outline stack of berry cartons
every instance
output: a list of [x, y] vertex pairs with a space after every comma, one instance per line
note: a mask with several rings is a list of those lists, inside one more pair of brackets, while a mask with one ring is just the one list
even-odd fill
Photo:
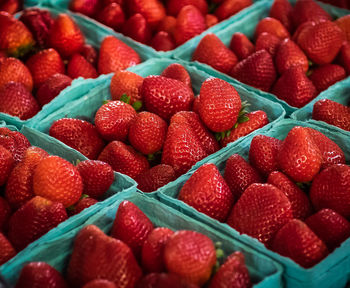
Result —
[[141, 193], [131, 192], [120, 194], [114, 203], [92, 216], [81, 226], [55, 239], [48, 241], [26, 253], [23, 257], [2, 267], [1, 273], [10, 285], [17, 283], [18, 287], [27, 287], [28, 283], [34, 284], [39, 279], [54, 283], [66, 283], [74, 287], [204, 287], [204, 283], [209, 283], [209, 287], [220, 287], [224, 283], [229, 287], [282, 287], [282, 269], [279, 264], [238, 241], [231, 239], [223, 234]]

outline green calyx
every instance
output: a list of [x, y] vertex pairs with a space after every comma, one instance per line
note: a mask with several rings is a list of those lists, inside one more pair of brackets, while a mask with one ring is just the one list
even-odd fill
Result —
[[139, 111], [142, 107], [142, 102], [140, 101], [136, 101], [132, 103], [134, 104], [130, 104], [131, 98], [130, 96], [127, 96], [127, 94], [123, 94], [120, 99], [120, 101], [125, 102], [123, 103], [129, 104], [137, 111]]
[[225, 138], [226, 137], [227, 137], [231, 134], [231, 130], [225, 130], [227, 131], [219, 132], [215, 133], [215, 137], [217, 141], [219, 141]]
[[34, 42], [32, 42], [26, 45], [19, 46], [18, 48], [9, 50], [7, 52], [8, 55], [16, 58], [20, 58], [24, 56], [30, 52], [34, 49]]
[[132, 105], [133, 108], [137, 111], [139, 111], [142, 107], [142, 102], [140, 101], [135, 101]]
[[308, 192], [311, 187], [312, 182], [310, 181], [308, 182], [297, 182], [296, 185], [305, 192]]
[[128, 94], [123, 94], [120, 99], [120, 101], [121, 101], [127, 104], [130, 104], [131, 97], [129, 96], [126, 95]]
[[223, 249], [222, 248], [222, 243], [220, 242], [216, 242], [215, 245], [216, 252], [216, 256], [217, 260], [213, 270], [213, 275], [217, 272], [224, 261], [225, 257], [225, 253]]

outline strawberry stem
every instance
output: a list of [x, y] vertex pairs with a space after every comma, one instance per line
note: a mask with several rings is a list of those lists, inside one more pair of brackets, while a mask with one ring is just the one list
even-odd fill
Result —
[[127, 104], [130, 104], [130, 99], [132, 98], [126, 95], [128, 94], [123, 94], [120, 99], [120, 101], [121, 101]]
[[140, 101], [135, 101], [132, 105], [133, 108], [137, 111], [139, 111], [142, 107], [142, 102]]

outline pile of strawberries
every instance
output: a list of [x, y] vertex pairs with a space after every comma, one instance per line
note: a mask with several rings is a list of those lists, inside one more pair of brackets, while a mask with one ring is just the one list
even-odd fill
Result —
[[330, 15], [313, 0], [298, 0], [294, 7], [286, 0], [275, 0], [271, 8], [269, 16], [261, 20], [256, 27], [254, 37], [255, 45], [242, 33], [234, 33], [228, 49], [215, 34], [208, 34], [201, 40], [192, 56], [192, 60], [208, 64], [218, 70], [231, 76], [244, 83], [265, 91], [273, 93], [280, 99], [297, 108], [302, 107], [313, 99], [320, 93], [335, 83], [345, 78], [350, 71], [350, 15], [345, 16], [333, 21]]
[[132, 38], [137, 41], [151, 46], [158, 51], [166, 51], [171, 50], [197, 35], [201, 33], [208, 28], [250, 6], [254, 2], [251, 0], [213, 0], [209, 1], [203, 0], [168, 0], [165, 5], [161, 0], [105, 0], [101, 1], [95, 0], [71, 0], [69, 7], [72, 11], [81, 13], [94, 18], [98, 21]]
[[0, 130], [0, 189], [4, 192], [0, 192], [0, 266], [28, 245], [68, 218], [68, 216], [76, 214], [96, 203], [110, 187], [114, 180], [114, 173], [110, 165], [101, 161], [93, 160], [82, 161], [75, 166], [63, 158], [56, 156], [51, 156], [45, 151], [38, 147], [31, 146], [27, 138], [19, 132], [11, 131], [3, 126]]
[[240, 232], [256, 238], [268, 247], [280, 254], [291, 258], [303, 267], [311, 267], [320, 261], [350, 236], [350, 223], [346, 220], [350, 218], [350, 166], [346, 165], [344, 153], [337, 144], [320, 132], [311, 128], [297, 126], [292, 128], [284, 140], [262, 135], [255, 136], [251, 142], [249, 153], [249, 163], [237, 153], [228, 158], [223, 177], [214, 164], [205, 164], [196, 170], [180, 190], [178, 198], [189, 205], [213, 218], [226, 223]]
[[24, 120], [31, 118], [46, 104], [56, 97], [63, 89], [70, 85], [72, 80], [79, 77], [88, 78], [95, 78], [100, 74], [106, 74], [128, 68], [141, 62], [139, 55], [133, 49], [114, 37], [108, 36], [102, 41], [99, 53], [94, 47], [85, 43], [85, 37], [73, 19], [66, 14], [60, 14], [54, 20], [48, 11], [34, 8], [32, 9], [24, 10], [19, 20], [5, 12], [0, 12], [0, 112], [6, 113]]
[[99, 287], [112, 288], [120, 287], [155, 288], [173, 287], [184, 288], [209, 287], [209, 288], [232, 287], [248, 288], [252, 286], [248, 270], [245, 264], [244, 255], [240, 252], [235, 252], [226, 258], [225, 262], [220, 266], [223, 251], [217, 254], [213, 241], [205, 235], [194, 231], [186, 230], [173, 231], [165, 227], [154, 227], [149, 218], [133, 203], [125, 200], [119, 206], [113, 226], [109, 237], [95, 225], [88, 225], [79, 232], [74, 242], [73, 252], [70, 257], [65, 280], [60, 273], [48, 264], [41, 262], [34, 262], [26, 264], [23, 268], [15, 288], [42, 287], [42, 283], [51, 283], [51, 287], [61, 288], [72, 287], [95, 288]]

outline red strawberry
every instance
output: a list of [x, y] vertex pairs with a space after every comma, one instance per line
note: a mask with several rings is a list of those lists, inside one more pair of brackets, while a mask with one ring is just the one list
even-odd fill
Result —
[[252, 284], [250, 278], [249, 272], [245, 264], [245, 258], [243, 253], [237, 251], [228, 256], [225, 262], [221, 265], [219, 269], [215, 274], [210, 283], [208, 287], [211, 288], [239, 287], [244, 288], [248, 288], [252, 287]]
[[313, 70], [309, 78], [313, 83], [317, 90], [320, 92], [327, 89], [329, 87], [337, 82], [342, 80], [345, 79], [346, 75], [344, 68], [338, 65], [332, 64], [325, 64]]
[[164, 251], [164, 259], [168, 272], [176, 275], [185, 280], [186, 282], [195, 284], [201, 286], [209, 280], [212, 270], [216, 262], [216, 254], [214, 244], [210, 238], [198, 232], [182, 230], [175, 232], [167, 242]]
[[244, 83], [264, 91], [268, 91], [276, 79], [276, 71], [274, 65], [273, 60], [270, 54], [265, 50], [261, 50], [255, 52], [245, 59], [241, 61], [234, 67], [230, 73], [231, 76]]
[[16, 255], [16, 252], [10, 241], [6, 238], [4, 234], [0, 232], [0, 244], [1, 248], [0, 255], [0, 265], [4, 264], [5, 263], [10, 259]]
[[64, 64], [60, 56], [55, 49], [49, 49], [43, 50], [34, 55], [27, 60], [26, 64], [30, 71], [33, 77], [34, 85], [38, 89], [45, 81], [56, 73], [65, 74], [65, 69]]
[[331, 20], [332, 20], [331, 16], [315, 1], [311, 0], [298, 0], [294, 6], [292, 13], [292, 20], [295, 27], [297, 27], [302, 24], [309, 21]]
[[257, 38], [255, 45], [255, 51], [263, 50], [264, 49], [268, 52], [274, 57], [279, 47], [283, 40], [272, 34], [266, 32], [262, 32]]
[[108, 36], [101, 42], [98, 64], [98, 70], [99, 74], [107, 74], [112, 72], [116, 72], [120, 70], [123, 70], [131, 66], [134, 66], [140, 63], [141, 61], [140, 57], [137, 52], [120, 40], [113, 36]]
[[84, 197], [86, 198], [81, 198], [77, 203], [74, 208], [72, 215], [74, 215], [78, 214], [85, 209], [88, 208], [93, 205], [97, 203], [98, 203], [98, 201], [94, 199], [89, 197]]
[[209, 28], [215, 25], [220, 21], [218, 19], [215, 15], [211, 14], [207, 14], [206, 16], [205, 14], [206, 27]]
[[182, 82], [174, 79], [168, 78], [161, 76], [149, 76], [144, 79], [141, 90], [141, 94], [147, 110], [160, 116], [165, 120], [170, 120], [171, 116], [180, 111], [186, 111], [190, 110], [192, 103], [194, 98], [193, 91], [186, 85]]
[[170, 166], [165, 164], [159, 164], [144, 172], [138, 175], [135, 180], [138, 184], [138, 189], [144, 192], [152, 192], [163, 186], [176, 179], [175, 173], [174, 169]]
[[256, 135], [252, 140], [250, 145], [249, 154], [249, 160], [252, 166], [258, 170], [261, 174], [266, 177], [272, 172], [278, 170], [277, 156], [279, 148], [282, 142], [282, 141], [276, 138], [271, 137], [263, 135]]
[[67, 71], [68, 76], [72, 78], [73, 79], [80, 77], [87, 78], [97, 78], [98, 75], [96, 70], [91, 63], [88, 62], [82, 55], [78, 54], [74, 54], [68, 62]]
[[36, 100], [23, 84], [14, 82], [9, 82], [0, 88], [0, 112], [8, 114], [12, 116], [18, 117], [22, 120], [26, 120], [31, 118], [39, 112], [40, 108], [38, 103]]
[[199, 211], [221, 222], [225, 221], [232, 207], [236, 195], [230, 191], [229, 185], [226, 182], [215, 165], [211, 163], [209, 164], [205, 164], [198, 168], [186, 182], [179, 192], [178, 199]]
[[48, 264], [44, 262], [30, 262], [25, 265], [22, 269], [15, 287], [18, 288], [34, 287], [37, 288], [67, 288], [68, 286], [61, 274], [54, 268]]
[[138, 14], [135, 14], [126, 21], [123, 26], [123, 33], [128, 36], [135, 40], [144, 44], [148, 44], [150, 41], [152, 36], [150, 27], [149, 27], [147, 22], [145, 18], [142, 14], [136, 13]]
[[188, 5], [192, 5], [194, 6], [204, 15], [208, 14], [208, 5], [206, 1], [204, 0], [169, 0], [166, 7], [168, 16], [169, 15], [170, 15], [177, 17], [182, 8]]
[[31, 74], [26, 66], [19, 60], [15, 58], [9, 57], [10, 58], [5, 58], [0, 64], [0, 88], [1, 88], [6, 84], [12, 81], [14, 82], [21, 83], [26, 87], [29, 92], [32, 91], [33, 85], [33, 80]]
[[283, 26], [290, 32], [292, 32], [293, 28], [292, 17], [292, 12], [293, 8], [289, 1], [287, 0], [274, 0], [273, 4], [271, 7], [270, 11], [269, 16], [276, 19], [280, 21]]
[[228, 143], [233, 142], [242, 137], [247, 135], [252, 132], [268, 124], [269, 122], [266, 112], [265, 112], [261, 110], [257, 110], [246, 114], [244, 116], [247, 121], [242, 123], [238, 123], [238, 126], [233, 128], [228, 136], [227, 136], [221, 140], [221, 146], [224, 147], [228, 145]]
[[350, 17], [349, 15], [345, 15], [345, 16], [339, 18], [335, 21], [334, 22], [339, 26], [346, 36], [346, 40], [349, 41], [350, 41]]
[[0, 197], [0, 232], [8, 229], [8, 222], [11, 215], [11, 209], [8, 202], [2, 197]]
[[165, 68], [161, 74], [161, 76], [178, 80], [182, 82], [187, 85], [191, 90], [192, 88], [191, 78], [185, 67], [180, 64], [176, 63], [172, 63], [174, 64], [170, 64], [167, 68]]
[[276, 233], [282, 226], [293, 218], [291, 205], [288, 199], [282, 191], [270, 184], [256, 184], [249, 185], [233, 208], [231, 214], [227, 220], [227, 224], [238, 230], [241, 234], [247, 234], [257, 239], [266, 245], [270, 243]]
[[7, 1], [2, 1], [2, 3], [0, 5], [0, 11], [5, 11], [11, 14], [15, 14], [16, 12], [21, 10], [23, 9], [22, 5], [23, 5], [21, 1], [17, 0], [9, 0]]
[[195, 98], [193, 102], [192, 108], [193, 112], [194, 112], [198, 114], [199, 114], [200, 99], [200, 95], [198, 94]]
[[279, 78], [275, 84], [272, 89], [272, 93], [276, 95], [280, 99], [285, 101], [290, 105], [298, 108], [302, 107], [316, 97], [317, 91], [315, 87], [311, 81], [307, 77], [301, 66], [294, 66], [288, 70]]
[[236, 201], [240, 198], [243, 193], [251, 184], [256, 183], [262, 183], [262, 179], [257, 171], [238, 154], [234, 154], [230, 156], [226, 162], [224, 177]]
[[7, 128], [3, 127], [0, 127], [0, 144], [10, 151], [12, 154], [16, 164], [20, 162], [23, 158], [27, 149], [30, 145], [30, 143], [26, 137], [22, 134], [19, 132], [15, 131], [11, 131]]
[[169, 33], [169, 35], [173, 35], [174, 30], [176, 25], [176, 18], [172, 16], [165, 16], [162, 20], [157, 27], [158, 32], [159, 31], [163, 31]]
[[237, 13], [247, 7], [253, 4], [253, 0], [224, 0], [220, 5], [215, 11], [215, 15], [218, 17], [219, 21], [221, 21]]
[[339, 52], [338, 57], [338, 61], [341, 66], [343, 66], [347, 73], [348, 74], [350, 74], [350, 43], [348, 42], [344, 42]]
[[235, 54], [241, 60], [246, 58], [253, 53], [255, 49], [253, 44], [252, 43], [247, 37], [247, 36], [242, 33], [238, 32], [234, 33], [231, 39], [230, 46], [230, 48]]
[[122, 142], [118, 141], [112, 141], [105, 147], [99, 156], [98, 159], [107, 163], [110, 164], [115, 171], [125, 174], [134, 179], [140, 174], [148, 169], [149, 169], [149, 164], [146, 158], [142, 155], [137, 153], [132, 147], [127, 145]]
[[8, 236], [11, 242], [17, 250], [21, 250], [27, 246], [27, 245], [40, 237], [59, 224], [67, 219], [67, 214], [64, 206], [60, 203], [51, 201], [40, 196], [36, 196], [30, 200], [12, 215], [10, 219]]
[[0, 186], [4, 185], [7, 181], [10, 174], [14, 165], [14, 160], [11, 152], [7, 149], [4, 146], [0, 145]]
[[112, 167], [108, 164], [104, 162], [96, 160], [84, 160], [86, 161], [78, 162], [77, 169], [82, 178], [84, 188], [83, 193], [93, 198], [99, 199], [104, 193], [108, 191], [114, 180], [114, 173]]
[[164, 249], [166, 244], [169, 239], [174, 233], [173, 231], [168, 228], [159, 227], [161, 228], [156, 228], [151, 231], [148, 235], [142, 247], [142, 265], [145, 270], [149, 272], [161, 272], [165, 271], [164, 254]]
[[98, 56], [98, 51], [92, 46], [88, 44], [85, 44], [80, 52], [81, 55], [90, 63], [95, 67], [97, 66]]
[[124, 12], [122, 8], [119, 4], [115, 3], [111, 3], [98, 12], [96, 16], [96, 19], [100, 22], [112, 28], [117, 31], [121, 29], [125, 21], [125, 17]]
[[126, 244], [121, 241], [105, 235], [97, 226], [92, 225], [88, 225], [81, 230], [75, 239], [73, 251], [69, 262], [67, 275], [70, 282], [74, 287], [81, 287], [85, 284], [95, 279], [103, 279], [112, 281], [118, 287], [124, 287], [129, 288], [134, 287], [137, 282], [142, 276], [142, 272], [131, 250]]
[[62, 90], [71, 85], [72, 79], [66, 75], [57, 73], [53, 75], [44, 82], [40, 87], [37, 92], [36, 97], [41, 106], [43, 106], [52, 101], [55, 97], [59, 95]]
[[261, 33], [266, 32], [270, 34], [274, 35], [281, 39], [287, 38], [291, 37], [288, 31], [279, 20], [270, 17], [266, 17], [260, 21], [256, 27], [255, 34], [255, 39], [257, 39], [257, 38]]
[[134, 254], [138, 258], [141, 254], [142, 246], [143, 246], [148, 236], [154, 228], [152, 223], [150, 220], [136, 205], [129, 201], [125, 200], [126, 201], [121, 202], [118, 208], [111, 232], [111, 236], [122, 241], [130, 247]]
[[173, 50], [176, 46], [175, 47], [175, 42], [168, 32], [163, 31], [159, 31], [152, 39], [150, 44], [155, 50], [160, 51], [168, 51]]
[[289, 39], [284, 39], [278, 47], [275, 59], [276, 66], [279, 73], [282, 74], [288, 70], [290, 68], [296, 66], [300, 66], [302, 67], [304, 72], [308, 72], [307, 71], [309, 67], [308, 60], [304, 53], [303, 52], [299, 47], [299, 46]]
[[83, 14], [87, 16], [92, 16], [96, 13], [98, 6], [98, 0], [71, 0], [69, 4], [69, 9], [75, 12]]
[[192, 61], [196, 61], [207, 64], [212, 67], [221, 72], [228, 74], [236, 64], [238, 60], [235, 54], [231, 50], [227, 48], [221, 40], [215, 34], [209, 33], [202, 38], [192, 56]]
[[114, 283], [108, 280], [102, 279], [96, 279], [87, 283], [82, 287], [85, 288], [117, 288]]
[[112, 100], [120, 100], [123, 95], [126, 94], [126, 96], [130, 97], [130, 104], [132, 104], [136, 101], [142, 101], [141, 92], [141, 88], [143, 81], [143, 77], [136, 74], [130, 71], [119, 71], [114, 74], [111, 80], [110, 88], [111, 96]]
[[163, 273], [151, 273], [143, 277], [136, 287], [137, 288], [161, 288], [165, 287], [170, 288], [199, 288], [199, 286], [191, 283], [189, 283], [184, 280], [180, 277], [177, 276], [173, 274]]
[[307, 218], [305, 222], [309, 227], [327, 246], [331, 251], [337, 247], [350, 236], [350, 223], [346, 219], [336, 212], [330, 209], [322, 209], [315, 214]]

